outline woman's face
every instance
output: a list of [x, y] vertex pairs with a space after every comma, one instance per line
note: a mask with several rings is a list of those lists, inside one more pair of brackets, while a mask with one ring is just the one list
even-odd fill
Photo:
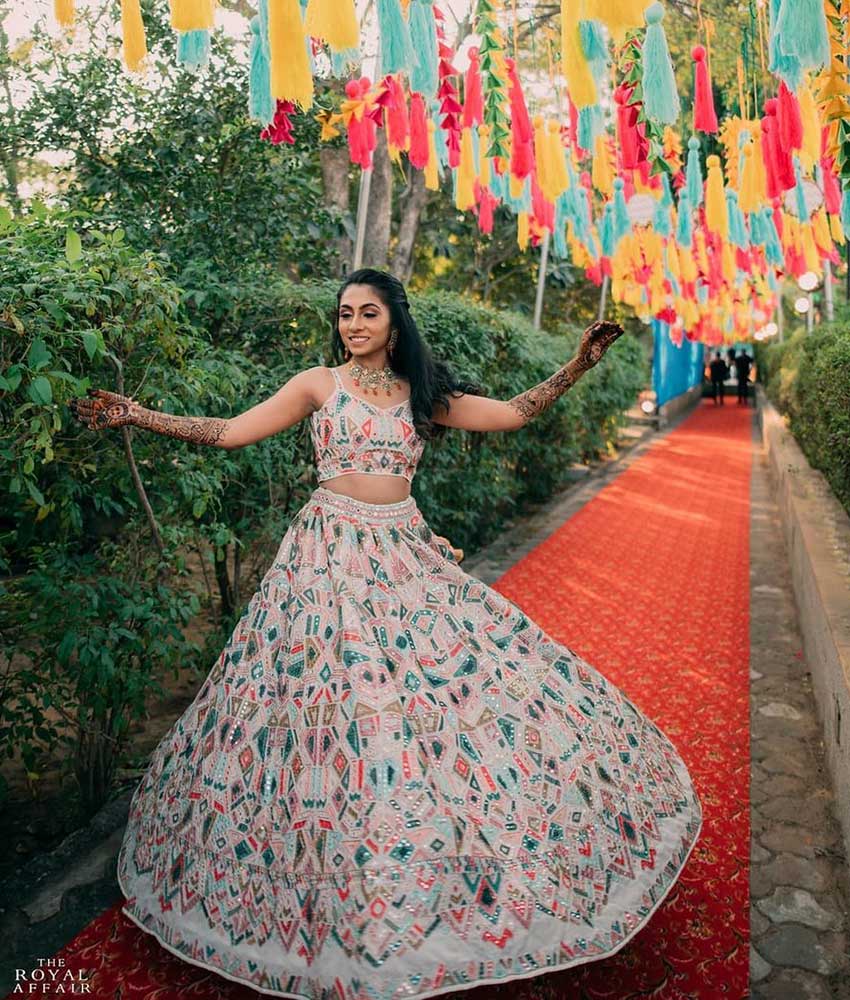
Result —
[[364, 358], [380, 353], [386, 354], [386, 348], [391, 332], [391, 317], [389, 307], [384, 304], [375, 289], [368, 285], [350, 285], [344, 291], [340, 300], [338, 326], [344, 347], [348, 348], [354, 358]]

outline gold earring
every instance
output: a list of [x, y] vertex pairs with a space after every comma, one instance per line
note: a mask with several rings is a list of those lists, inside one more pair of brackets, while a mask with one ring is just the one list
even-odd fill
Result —
[[350, 350], [346, 347], [344, 349], [344, 358], [346, 361], [350, 359], [351, 358], [351, 354]]
[[397, 330], [393, 330], [390, 338], [388, 346], [388, 350], [391, 351], [395, 348], [397, 341]]

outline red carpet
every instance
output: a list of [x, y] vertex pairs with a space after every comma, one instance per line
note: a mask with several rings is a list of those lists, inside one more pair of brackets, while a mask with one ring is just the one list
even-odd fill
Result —
[[[704, 830], [682, 875], [646, 928], [615, 956], [559, 973], [451, 994], [459, 1000], [635, 1000], [642, 997], [657, 1000], [739, 1000], [747, 995], [749, 959], [749, 499], [752, 410], [703, 402], [684, 424], [661, 440], [502, 578], [496, 588], [524, 609], [542, 627], [602, 671], [660, 726], [679, 750], [693, 777], [704, 808]], [[117, 905], [92, 923], [59, 953], [70, 969], [90, 969], [93, 998], [254, 1000], [262, 995], [174, 958], [121, 914]]]

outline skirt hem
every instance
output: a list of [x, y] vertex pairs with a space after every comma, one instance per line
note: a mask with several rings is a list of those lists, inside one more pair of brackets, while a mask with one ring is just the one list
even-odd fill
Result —
[[[423, 1000], [467, 989], [472, 989], [489, 985], [497, 985], [562, 971], [592, 962], [606, 959], [617, 953], [641, 931], [660, 907], [678, 881], [699, 839], [703, 827], [704, 817], [700, 811], [699, 823], [676, 874], [670, 881], [652, 908], [628, 934], [612, 948], [591, 956], [581, 956], [574, 960], [505, 976], [478, 979], [445, 987], [440, 987], [422, 992], [402, 994], [400, 998], [409, 996], [413, 1000]], [[135, 915], [123, 906], [120, 911], [144, 932], [150, 935], [167, 951], [182, 961], [220, 976], [232, 982], [252, 989], [264, 995], [285, 998], [289, 1000], [315, 1000], [315, 994], [287, 992], [264, 988], [243, 977], [238, 977], [223, 971], [216, 967], [188, 957], [163, 941], [156, 931], [143, 925]], [[126, 903], [127, 895], [118, 870], [117, 880]]]

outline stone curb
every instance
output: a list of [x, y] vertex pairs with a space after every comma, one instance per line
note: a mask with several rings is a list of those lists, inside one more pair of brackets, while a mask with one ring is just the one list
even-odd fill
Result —
[[806, 660], [810, 668], [832, 786], [836, 791], [838, 815], [846, 846], [850, 849], [850, 519], [832, 492], [823, 474], [812, 468], [782, 418], [761, 390], [759, 411], [764, 445], [775, 489], [787, 549]]

